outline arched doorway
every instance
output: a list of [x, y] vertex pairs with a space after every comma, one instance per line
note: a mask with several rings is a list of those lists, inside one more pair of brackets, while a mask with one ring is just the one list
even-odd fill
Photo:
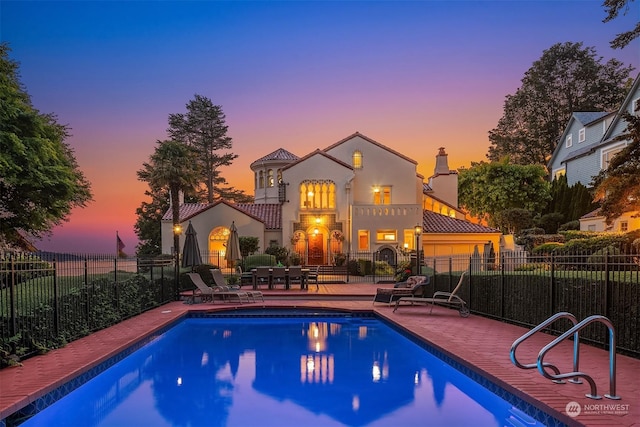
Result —
[[397, 254], [394, 249], [387, 247], [383, 247], [385, 248], [380, 249], [378, 256], [378, 261], [384, 261], [395, 268], [397, 265]]
[[208, 263], [223, 268], [227, 268], [227, 261], [225, 260], [226, 244], [230, 232], [229, 228], [222, 226], [216, 227], [210, 232], [208, 240]]

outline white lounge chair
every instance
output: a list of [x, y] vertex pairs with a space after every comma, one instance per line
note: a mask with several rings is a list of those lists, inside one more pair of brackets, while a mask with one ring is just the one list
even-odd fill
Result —
[[237, 292], [243, 292], [247, 294], [250, 300], [254, 302], [256, 301], [256, 298], [260, 298], [264, 302], [263, 292], [259, 291], [241, 291], [239, 287], [235, 288], [228, 285], [220, 269], [210, 269], [215, 284], [220, 288], [224, 290], [232, 291]]
[[194, 284], [200, 290], [200, 294], [204, 301], [209, 299], [213, 302], [215, 302], [215, 296], [219, 296], [224, 302], [229, 298], [237, 298], [240, 303], [243, 303], [243, 300], [249, 303], [249, 298], [246, 292], [225, 289], [218, 286], [214, 287], [211, 287], [205, 283], [199, 273], [187, 273], [189, 277]]

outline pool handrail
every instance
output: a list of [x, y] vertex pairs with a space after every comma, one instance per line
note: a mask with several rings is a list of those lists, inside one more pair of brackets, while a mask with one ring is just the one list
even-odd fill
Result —
[[[577, 319], [573, 314], [566, 312], [560, 312], [553, 315], [514, 341], [510, 350], [510, 359], [515, 366], [522, 369], [533, 369], [538, 367], [538, 363], [524, 364], [520, 363], [517, 359], [516, 354], [517, 347], [526, 340], [537, 332], [545, 328], [553, 323], [557, 320], [563, 318], [569, 319], [573, 323], [574, 327], [578, 323]], [[573, 370], [578, 372], [579, 360], [579, 337], [577, 332], [575, 332], [574, 337]], [[543, 363], [541, 367], [550, 369], [557, 375], [561, 374], [560, 373], [559, 369], [554, 365], [550, 363]], [[573, 377], [570, 381], [577, 384], [581, 383], [580, 377]], [[554, 382], [559, 383], [564, 383], [563, 379], [553, 379]]]
[[560, 343], [572, 335], [576, 336], [577, 333], [585, 327], [594, 322], [600, 322], [607, 326], [609, 334], [609, 371], [610, 389], [609, 393], [604, 395], [607, 399], [618, 400], [621, 398], [616, 395], [616, 383], [615, 372], [616, 374], [615, 330], [612, 323], [607, 317], [600, 315], [593, 315], [586, 318], [548, 344], [540, 350], [537, 360], [537, 367], [539, 372], [546, 378], [553, 380], [560, 380], [571, 377], [581, 377], [586, 379], [590, 386], [590, 393], [585, 395], [586, 397], [597, 400], [602, 398], [597, 393], [597, 388], [594, 379], [585, 373], [577, 371], [563, 374], [550, 375], [545, 369], [544, 357], [547, 352]]

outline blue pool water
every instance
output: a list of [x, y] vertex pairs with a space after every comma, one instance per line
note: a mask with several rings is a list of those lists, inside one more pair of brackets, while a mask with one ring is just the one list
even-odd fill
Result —
[[192, 318], [183, 320], [165, 333], [23, 423], [23, 427], [36, 426], [324, 426], [535, 426], [543, 425], [382, 322], [373, 318], [343, 317], [249, 317], [245, 318]]

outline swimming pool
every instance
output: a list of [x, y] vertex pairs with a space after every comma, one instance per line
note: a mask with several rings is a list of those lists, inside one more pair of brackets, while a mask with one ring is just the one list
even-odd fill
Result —
[[247, 312], [241, 317], [188, 318], [25, 422], [22, 426], [124, 426], [128, 425], [171, 426], [278, 426], [291, 425], [310, 426], [517, 425], [538, 426], [542, 424], [436, 357], [415, 342], [373, 317], [328, 316], [322, 313], [261, 314]]

